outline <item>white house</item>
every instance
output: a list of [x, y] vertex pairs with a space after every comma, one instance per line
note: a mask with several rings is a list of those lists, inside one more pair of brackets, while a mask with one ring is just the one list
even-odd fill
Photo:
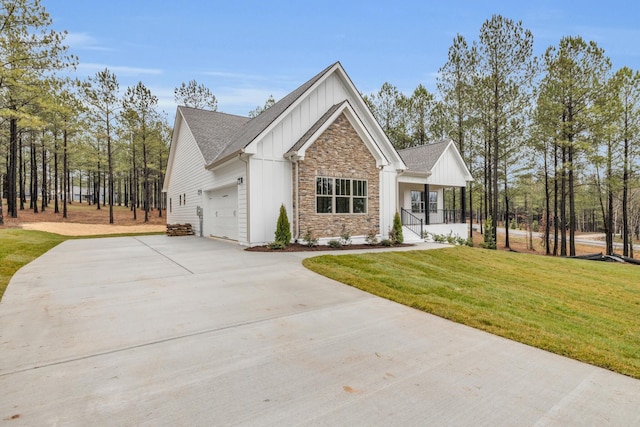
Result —
[[[167, 194], [167, 223], [192, 223], [198, 235], [226, 238], [248, 246], [263, 245], [273, 240], [280, 206], [284, 205], [290, 218], [293, 239], [300, 240], [308, 232], [326, 242], [347, 230], [356, 242], [372, 232], [381, 237], [386, 236], [392, 224], [394, 214], [402, 208], [411, 206], [412, 191], [430, 184], [436, 192], [439, 184], [463, 186], [471, 178], [454, 145], [442, 151], [439, 160], [433, 164], [407, 166], [406, 160], [394, 148], [339, 62], [335, 62], [254, 119], [221, 113], [178, 106], [163, 192]], [[441, 169], [456, 177], [445, 173], [447, 181], [435, 182], [436, 172]]]

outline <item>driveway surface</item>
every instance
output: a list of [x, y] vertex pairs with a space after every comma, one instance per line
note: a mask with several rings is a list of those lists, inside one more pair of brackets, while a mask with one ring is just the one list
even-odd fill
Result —
[[390, 302], [314, 274], [300, 266], [304, 254], [244, 252], [234, 244], [193, 237], [146, 236], [67, 241], [21, 269], [12, 280], [0, 305], [0, 424], [37, 426], [56, 425], [164, 425], [179, 426], [270, 425], [499, 426], [640, 426], [640, 381], [503, 339]]

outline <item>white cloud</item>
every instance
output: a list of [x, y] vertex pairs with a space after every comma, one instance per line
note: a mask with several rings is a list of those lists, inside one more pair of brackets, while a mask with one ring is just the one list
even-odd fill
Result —
[[84, 72], [90, 74], [103, 70], [107, 68], [118, 76], [158, 75], [163, 74], [163, 70], [155, 68], [147, 68], [124, 66], [117, 66], [95, 63], [80, 63], [77, 67], [78, 72]]
[[66, 35], [65, 42], [74, 50], [82, 50], [105, 51], [112, 51], [112, 48], [101, 45], [96, 38], [87, 33], [73, 33], [71, 32]]

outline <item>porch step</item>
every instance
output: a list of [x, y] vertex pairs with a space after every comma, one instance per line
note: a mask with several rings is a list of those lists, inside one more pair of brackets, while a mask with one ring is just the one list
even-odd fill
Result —
[[404, 226], [402, 227], [403, 231], [404, 243], [419, 243], [424, 241], [423, 239], [410, 229], [408, 227]]

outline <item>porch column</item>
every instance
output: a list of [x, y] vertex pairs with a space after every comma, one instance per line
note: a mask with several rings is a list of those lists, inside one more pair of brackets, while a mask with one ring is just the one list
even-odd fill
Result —
[[430, 223], [430, 203], [429, 205], [430, 197], [430, 188], [429, 184], [425, 184], [424, 187], [425, 209], [425, 225], [429, 225]]
[[462, 187], [460, 187], [461, 201], [461, 214], [460, 223], [465, 223], [466, 217], [466, 186]]

